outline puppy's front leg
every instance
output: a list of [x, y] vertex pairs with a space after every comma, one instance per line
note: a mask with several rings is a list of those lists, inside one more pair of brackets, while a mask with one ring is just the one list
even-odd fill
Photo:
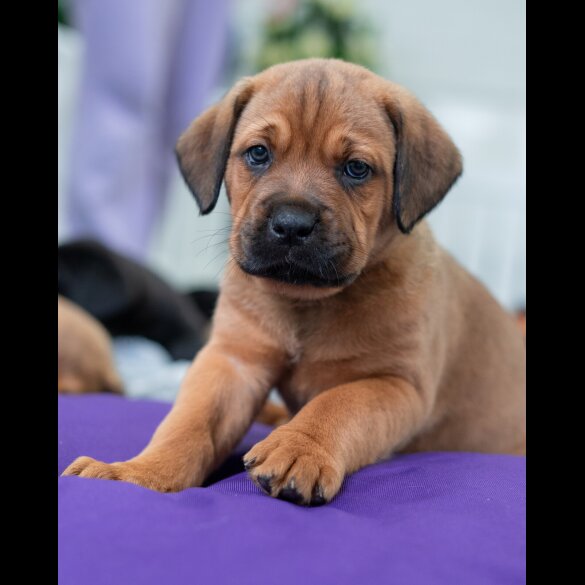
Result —
[[245, 455], [244, 462], [253, 480], [269, 494], [295, 503], [318, 505], [331, 500], [339, 490], [344, 476], [386, 456], [410, 438], [421, 426], [425, 418], [425, 404], [419, 392], [409, 382], [393, 377], [380, 377], [353, 382], [324, 391], [308, 403], [291, 421], [272, 432], [267, 438], [256, 445]]
[[211, 471], [220, 464], [241, 438], [264, 402], [273, 383], [280, 356], [273, 350], [247, 339], [245, 344], [226, 339], [217, 339], [211, 341], [199, 354], [187, 374], [173, 408], [157, 429], [148, 446], [137, 456], [127, 461], [108, 464], [86, 457], [77, 458], [62, 474], [126, 481], [163, 492], [176, 491], [200, 485]]

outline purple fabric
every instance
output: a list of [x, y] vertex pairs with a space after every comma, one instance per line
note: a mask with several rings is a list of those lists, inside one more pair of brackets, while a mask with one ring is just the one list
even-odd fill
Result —
[[68, 190], [68, 220], [71, 238], [92, 237], [114, 249], [139, 260], [145, 257], [154, 227], [162, 214], [170, 173], [176, 166], [173, 151], [177, 138], [208, 103], [211, 91], [217, 83], [223, 60], [228, 31], [230, 0], [75, 0], [72, 4], [78, 26], [85, 42], [83, 74], [79, 91], [79, 109], [72, 139], [71, 168]]
[[[59, 585], [138, 584], [265, 584], [340, 585], [347, 584], [448, 585], [519, 584], [525, 582], [525, 457], [460, 453], [431, 453], [403, 456], [367, 468], [346, 479], [339, 495], [328, 505], [317, 508], [302, 508], [264, 495], [242, 472], [204, 488], [193, 488], [177, 494], [160, 494], [126, 483], [68, 477], [59, 479]], [[134, 455], [145, 445], [155, 427], [168, 410], [168, 405], [150, 402], [132, 402], [109, 396], [59, 398], [59, 472], [81, 453], [111, 461]], [[256, 424], [237, 451], [241, 452], [268, 433], [269, 428]]]

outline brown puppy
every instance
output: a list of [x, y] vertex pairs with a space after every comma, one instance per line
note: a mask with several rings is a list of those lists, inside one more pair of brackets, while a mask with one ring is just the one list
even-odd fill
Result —
[[525, 441], [525, 357], [523, 340], [514, 322], [482, 286], [437, 245], [422, 217], [442, 199], [463, 168], [458, 150], [430, 113], [410, 93], [362, 68], [335, 60], [308, 60], [276, 66], [238, 83], [222, 101], [197, 118], [177, 143], [179, 163], [203, 213], [213, 210], [224, 175], [232, 210], [231, 255], [209, 341], [191, 367], [174, 406], [142, 453], [129, 461], [107, 464], [81, 456], [64, 474], [124, 480], [162, 491], [174, 491], [197, 485], [227, 456], [259, 411], [271, 387], [276, 385], [295, 416], [250, 450], [244, 462], [252, 478], [269, 494], [302, 504], [322, 504], [336, 495], [345, 475], [400, 450], [462, 450], [521, 454]]
[[62, 296], [58, 296], [58, 392], [75, 394], [97, 392], [105, 392], [122, 393], [122, 382], [115, 368], [110, 337], [105, 328], [94, 318], [82, 308]]

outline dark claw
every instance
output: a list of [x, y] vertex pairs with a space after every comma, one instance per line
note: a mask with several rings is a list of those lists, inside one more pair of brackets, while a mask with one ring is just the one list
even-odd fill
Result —
[[272, 489], [271, 483], [270, 482], [272, 478], [271, 476], [261, 475], [260, 475], [256, 478], [261, 487], [267, 494], [271, 495]]
[[298, 492], [294, 484], [294, 481], [291, 481], [289, 485], [283, 488], [278, 495], [278, 498], [297, 504], [301, 503], [303, 499], [302, 495]]
[[256, 460], [255, 456], [254, 458], [253, 458], [249, 460], [243, 460], [243, 463], [245, 470], [249, 470], [254, 464]]
[[310, 503], [311, 506], [319, 506], [324, 505], [327, 501], [324, 496], [321, 486], [317, 485], [314, 489]]

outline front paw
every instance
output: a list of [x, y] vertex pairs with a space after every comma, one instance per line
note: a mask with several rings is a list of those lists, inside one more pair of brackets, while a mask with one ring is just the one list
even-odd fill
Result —
[[110, 464], [98, 461], [90, 457], [81, 456], [65, 469], [61, 476], [70, 476], [75, 475], [81, 477], [113, 480], [133, 483], [152, 490], [162, 492], [177, 492], [192, 486], [179, 476], [173, 474], [168, 470], [162, 469], [137, 461], [118, 462]]
[[244, 457], [244, 464], [252, 480], [268, 494], [301, 505], [321, 505], [330, 501], [339, 491], [344, 475], [342, 467], [317, 441], [305, 433], [291, 429], [286, 425], [274, 431], [265, 439], [254, 446]]

